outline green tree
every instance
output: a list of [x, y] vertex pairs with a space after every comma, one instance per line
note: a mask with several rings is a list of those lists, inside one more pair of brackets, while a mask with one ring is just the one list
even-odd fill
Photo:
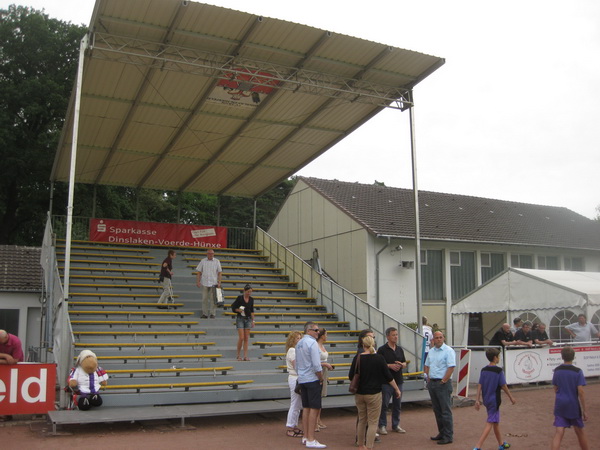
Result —
[[39, 244], [48, 207], [50, 184], [48, 180], [58, 139], [63, 123], [75, 75], [80, 41], [85, 32], [85, 28], [49, 18], [46, 14], [26, 7], [12, 5], [0, 11], [0, 156], [2, 160], [0, 176], [0, 244]]

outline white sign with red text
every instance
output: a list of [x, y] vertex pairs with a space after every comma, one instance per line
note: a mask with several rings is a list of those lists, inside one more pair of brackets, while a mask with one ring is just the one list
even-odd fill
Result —
[[[516, 349], [505, 349], [504, 370], [506, 378], [508, 384], [514, 384], [532, 382], [551, 381], [553, 376], [553, 369], [564, 362], [561, 357], [561, 347], [545, 347], [538, 348]], [[575, 353], [574, 365], [582, 369], [586, 377], [600, 376], [600, 345], [582, 345], [578, 346], [573, 346]]]
[[0, 415], [25, 414], [42, 414], [55, 409], [56, 364], [19, 363], [14, 365], [0, 365]]

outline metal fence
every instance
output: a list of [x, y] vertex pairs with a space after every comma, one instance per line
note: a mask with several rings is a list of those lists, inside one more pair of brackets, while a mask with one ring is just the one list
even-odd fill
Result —
[[299, 283], [299, 287], [306, 290], [309, 296], [316, 298], [318, 303], [326, 307], [329, 312], [337, 313], [339, 320], [348, 322], [351, 329], [359, 330], [368, 328], [373, 330], [378, 344], [386, 343], [385, 330], [391, 326], [399, 330], [399, 343], [403, 347], [406, 356], [414, 365], [410, 366], [411, 371], [421, 371], [424, 340], [422, 335], [356, 296], [334, 282], [324, 277], [303, 260], [280, 243], [262, 229], [257, 228], [256, 235], [256, 248], [261, 251], [277, 264], [292, 281]]

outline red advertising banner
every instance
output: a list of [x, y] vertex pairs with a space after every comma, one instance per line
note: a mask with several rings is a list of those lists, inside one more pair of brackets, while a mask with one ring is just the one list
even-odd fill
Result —
[[105, 219], [90, 219], [90, 240], [94, 241], [125, 244], [144, 245], [157, 245], [171, 247], [192, 247], [223, 248], [227, 247], [227, 227], [218, 227], [133, 221]]
[[56, 365], [52, 364], [20, 363], [13, 365], [0, 365], [0, 415], [27, 414], [43, 414], [55, 409], [55, 403]]

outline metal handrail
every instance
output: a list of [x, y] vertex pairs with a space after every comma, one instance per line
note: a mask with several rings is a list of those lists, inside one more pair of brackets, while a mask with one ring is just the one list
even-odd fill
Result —
[[315, 298], [318, 304], [326, 307], [328, 311], [336, 313], [341, 321], [348, 321], [351, 329], [359, 330], [368, 328], [373, 330], [377, 343], [382, 344], [386, 342], [385, 330], [391, 326], [399, 330], [399, 343], [405, 352], [406, 358], [415, 362], [415, 369], [420, 370], [424, 346], [424, 336], [375, 307], [322, 275], [297, 255], [283, 245], [261, 228], [257, 226], [256, 237], [256, 249], [260, 250], [281, 268], [291, 281], [298, 282], [301, 289], [305, 289], [310, 296]]

